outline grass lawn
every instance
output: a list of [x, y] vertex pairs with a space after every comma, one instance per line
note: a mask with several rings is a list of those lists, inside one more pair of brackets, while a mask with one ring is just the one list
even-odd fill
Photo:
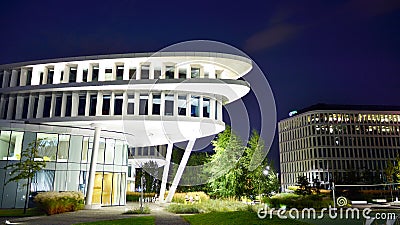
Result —
[[247, 211], [237, 211], [233, 212], [215, 212], [202, 214], [192, 215], [187, 215], [181, 216], [192, 225], [198, 225], [219, 224], [223, 225], [240, 224], [250, 224], [255, 225], [259, 224], [280, 225], [305, 225], [309, 223], [307, 223], [289, 219], [281, 219], [277, 218], [269, 219], [270, 218], [262, 219], [258, 219], [257, 214]]
[[130, 225], [134, 224], [147, 225], [154, 225], [155, 223], [155, 218], [152, 216], [137, 216], [139, 217], [135, 217], [123, 219], [113, 220], [101, 221], [86, 223], [79, 223], [79, 225], [122, 225]]
[[41, 211], [36, 208], [29, 208], [28, 210], [27, 208], [26, 214], [23, 213], [23, 209], [0, 209], [0, 217], [21, 217], [36, 216], [45, 215], [45, 213]]

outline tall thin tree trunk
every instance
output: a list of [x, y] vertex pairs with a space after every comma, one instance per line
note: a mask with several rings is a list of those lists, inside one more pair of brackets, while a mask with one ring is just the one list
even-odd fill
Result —
[[30, 178], [28, 177], [27, 187], [26, 190], [26, 194], [24, 208], [24, 214], [26, 214], [27, 206], [28, 201], [29, 197], [30, 181]]

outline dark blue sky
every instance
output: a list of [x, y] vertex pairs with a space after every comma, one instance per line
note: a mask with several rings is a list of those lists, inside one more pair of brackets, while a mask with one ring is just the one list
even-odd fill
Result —
[[134, 1], [130, 0], [106, 1], [42, 1], [16, 1], [0, 1], [0, 25], [1, 29], [0, 42], [0, 64], [29, 60], [82, 55], [156, 51], [175, 43], [188, 40], [201, 39], [215, 40], [232, 45], [244, 51], [260, 66], [269, 81], [275, 96], [279, 120], [285, 118], [290, 110], [299, 109], [320, 102], [340, 104], [376, 104], [400, 105], [400, 1], [396, 0], [296, 1], [245, 1], [241, 2], [229, 1]]

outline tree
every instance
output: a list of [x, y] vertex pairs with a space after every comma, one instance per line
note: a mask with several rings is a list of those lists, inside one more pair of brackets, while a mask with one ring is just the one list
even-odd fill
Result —
[[305, 176], [298, 176], [297, 179], [297, 185], [300, 187], [296, 190], [296, 194], [303, 195], [307, 195], [311, 194], [311, 189], [310, 184], [307, 177]]
[[29, 143], [27, 148], [23, 150], [21, 154], [21, 158], [18, 162], [5, 166], [4, 169], [11, 169], [11, 178], [5, 183], [7, 184], [11, 182], [17, 182], [21, 180], [27, 180], [27, 183], [23, 185], [26, 186], [26, 195], [24, 207], [24, 215], [26, 212], [27, 206], [29, 193], [32, 180], [37, 172], [41, 170], [46, 166], [46, 161], [40, 161], [34, 159], [39, 157], [39, 153], [40, 149], [45, 148], [53, 144], [53, 142], [49, 142], [44, 139], [39, 139], [30, 143]]

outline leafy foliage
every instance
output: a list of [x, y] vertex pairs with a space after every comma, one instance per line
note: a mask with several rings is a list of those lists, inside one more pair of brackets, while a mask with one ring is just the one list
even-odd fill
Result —
[[[245, 147], [239, 137], [228, 127], [225, 131], [219, 134], [217, 139], [213, 142], [215, 153], [212, 157], [211, 163], [206, 167], [206, 171], [212, 176], [209, 183], [210, 194], [216, 197], [229, 198], [233, 197], [234, 198], [239, 199], [243, 196], [252, 198], [256, 195], [264, 193], [270, 193], [279, 189], [279, 185], [276, 173], [272, 169], [267, 160], [262, 160], [258, 166], [253, 169], [252, 159], [262, 157], [265, 147], [264, 143], [256, 131], [253, 131], [247, 147], [246, 145]], [[271, 169], [266, 176], [263, 172], [268, 165]]]
[[66, 212], [75, 211], [83, 208], [84, 198], [83, 194], [80, 192], [42, 192], [35, 196], [34, 201], [38, 204], [39, 208], [45, 212], [49, 215], [51, 215]]
[[300, 195], [310, 195], [311, 193], [311, 189], [310, 184], [307, 177], [305, 176], [298, 176], [297, 179], [297, 184], [299, 187], [295, 192]]

